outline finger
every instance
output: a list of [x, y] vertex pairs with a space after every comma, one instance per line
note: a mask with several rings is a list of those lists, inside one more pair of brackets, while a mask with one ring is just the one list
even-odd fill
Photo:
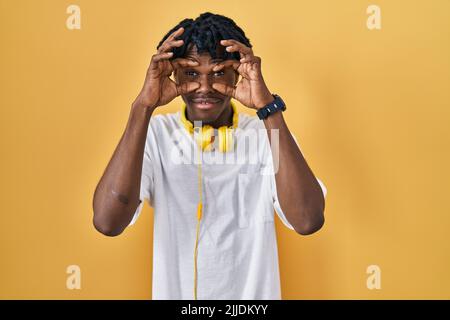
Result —
[[248, 54], [252, 55], [253, 53], [252, 49], [250, 48], [238, 41], [236, 40], [230, 39], [228, 40], [221, 40], [221, 44], [225, 46], [226, 46], [226, 51], [230, 52], [234, 52], [238, 51], [246, 55]]
[[188, 59], [182, 58], [179, 58], [172, 60], [172, 63], [174, 68], [187, 67], [192, 67], [197, 66], [200, 64], [196, 61], [195, 61]]
[[240, 66], [240, 62], [235, 60], [229, 59], [231, 60], [225, 60], [224, 62], [220, 62], [215, 66], [213, 67], [213, 71], [219, 71], [226, 67], [230, 67], [231, 66], [234, 70], [238, 70], [239, 66]]
[[252, 61], [252, 57], [247, 56], [245, 57], [240, 59], [240, 63], [248, 63]]
[[163, 44], [158, 50], [159, 53], [166, 52], [170, 50], [174, 47], [179, 47], [183, 45], [184, 43], [184, 41], [180, 39], [181, 40], [176, 40], [163, 43]]
[[212, 85], [213, 89], [217, 90], [220, 93], [224, 95], [229, 96], [233, 98], [235, 98], [235, 94], [236, 90], [235, 87], [232, 87], [222, 83], [213, 83]]
[[200, 83], [196, 82], [186, 82], [179, 85], [176, 85], [177, 91], [177, 95], [184, 94], [186, 94], [199, 88], [200, 87]]
[[180, 27], [180, 28], [173, 32], [166, 40], [166, 41], [170, 41], [175, 39], [175, 38], [179, 36], [184, 32], [184, 28], [182, 27]]
[[[168, 37], [167, 38], [161, 45], [158, 49], [158, 51], [159, 53], [165, 51], [167, 47], [166, 44], [173, 41], [177, 41], [176, 40], [175, 38], [179, 36], [184, 32], [184, 28], [182, 27], [181, 27], [175, 31]], [[161, 50], [161, 48], [164, 48], [164, 50]]]
[[260, 57], [254, 56], [247, 56], [243, 58], [238, 62], [243, 63], [260, 63], [261, 61]]
[[240, 57], [241, 59], [247, 57], [252, 57], [253, 55], [252, 51], [248, 51], [247, 49], [237, 45], [226, 46], [226, 51], [231, 53], [235, 52], [239, 52]]
[[173, 56], [173, 52], [165, 52], [163, 53], [162, 53], [154, 55], [153, 59], [151, 60], [154, 62], [158, 62], [165, 59], [168, 59]]
[[173, 52], [163, 52], [165, 53], [156, 54], [152, 56], [150, 67], [153, 69], [158, 67], [158, 62], [163, 61], [161, 60], [166, 60], [170, 59], [173, 55]]

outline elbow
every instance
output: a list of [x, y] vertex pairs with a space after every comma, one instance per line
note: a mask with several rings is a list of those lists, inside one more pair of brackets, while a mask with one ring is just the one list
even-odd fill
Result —
[[110, 223], [104, 222], [106, 221], [102, 221], [95, 215], [94, 214], [93, 224], [95, 229], [102, 234], [109, 237], [115, 237], [119, 235], [123, 232], [123, 228], [118, 228]]
[[294, 227], [295, 232], [299, 234], [304, 236], [313, 234], [320, 230], [323, 226], [325, 222], [325, 220], [323, 212], [317, 212], [319, 213], [315, 214], [314, 219], [309, 219], [303, 223], [299, 225]]

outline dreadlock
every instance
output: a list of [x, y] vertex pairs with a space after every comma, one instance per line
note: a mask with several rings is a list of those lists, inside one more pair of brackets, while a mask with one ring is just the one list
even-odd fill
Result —
[[174, 47], [172, 50], [174, 54], [171, 59], [174, 59], [185, 56], [187, 50], [191, 44], [195, 45], [198, 53], [207, 52], [214, 59], [216, 58], [240, 60], [239, 52], [228, 52], [224, 50], [220, 50], [218, 55], [218, 46], [222, 46], [219, 41], [226, 39], [233, 39], [238, 41], [251, 48], [250, 40], [245, 35], [244, 31], [231, 19], [222, 15], [206, 12], [201, 14], [195, 20], [187, 18], [183, 20], [166, 34], [157, 46], [157, 50], [169, 36], [175, 31], [183, 26], [184, 30], [181, 36], [177, 37], [177, 40], [183, 40], [183, 45], [180, 47]]

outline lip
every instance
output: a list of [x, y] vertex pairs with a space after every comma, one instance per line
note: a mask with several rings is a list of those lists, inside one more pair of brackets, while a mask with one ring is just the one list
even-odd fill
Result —
[[194, 107], [203, 110], [207, 110], [211, 109], [215, 107], [222, 102], [222, 100], [217, 98], [195, 98], [190, 101], [193, 103]]

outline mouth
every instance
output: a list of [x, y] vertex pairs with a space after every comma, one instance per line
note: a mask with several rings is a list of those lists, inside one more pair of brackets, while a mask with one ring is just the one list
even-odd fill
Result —
[[191, 99], [191, 101], [194, 107], [201, 110], [208, 110], [212, 109], [216, 107], [223, 102], [222, 101], [222, 100], [218, 98], [193, 98], [195, 99]]

